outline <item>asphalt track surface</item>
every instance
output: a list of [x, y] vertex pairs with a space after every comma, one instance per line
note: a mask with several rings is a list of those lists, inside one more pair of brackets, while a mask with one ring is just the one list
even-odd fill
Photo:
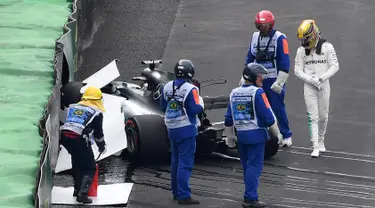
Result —
[[[374, 73], [372, 63], [375, 56], [375, 42], [372, 38], [375, 28], [373, 11], [375, 6], [374, 0], [351, 1], [339, 0], [286, 0], [280, 1], [258, 0], [249, 2], [244, 0], [196, 0], [166, 1], [141, 0], [135, 1], [109, 0], [103, 2], [103, 17], [98, 29], [92, 36], [93, 40], [81, 54], [79, 75], [84, 78], [116, 58], [120, 59], [119, 65], [123, 79], [128, 81], [142, 69], [141, 60], [152, 58], [163, 58], [163, 68], [169, 71], [178, 59], [185, 58], [192, 59], [196, 66], [196, 77], [201, 80], [213, 78], [226, 78], [229, 83], [202, 90], [205, 95], [215, 95], [228, 94], [237, 84], [240, 77], [251, 34], [255, 29], [253, 22], [254, 15], [261, 9], [270, 9], [276, 16], [276, 28], [287, 34], [292, 67], [298, 43], [296, 36], [296, 29], [301, 20], [307, 18], [314, 18], [323, 34], [335, 47], [340, 63], [340, 70], [331, 80], [331, 109], [326, 137], [327, 152], [317, 159], [309, 157], [311, 144], [308, 138], [307, 120], [301, 82], [291, 73], [287, 88], [286, 103], [293, 135], [293, 147], [284, 148], [273, 158], [266, 161], [260, 181], [259, 191], [261, 200], [266, 202], [269, 207], [327, 207], [331, 208], [342, 207], [375, 207], [375, 143], [373, 139], [375, 135], [373, 118], [375, 98], [373, 88]], [[135, 183], [128, 206], [133, 208], [160, 207], [179, 207], [172, 199], [169, 186], [169, 165], [129, 168], [130, 163], [118, 157], [112, 157], [100, 162], [100, 183], [104, 184], [128, 181]], [[193, 196], [201, 200], [201, 205], [192, 207], [240, 207], [244, 188], [240, 163], [235, 159], [226, 159], [215, 156], [208, 156], [203, 158], [197, 158], [191, 181]], [[70, 176], [58, 174], [54, 179], [56, 185], [73, 184]], [[220, 121], [224, 112], [222, 110], [209, 113], [213, 121]]]

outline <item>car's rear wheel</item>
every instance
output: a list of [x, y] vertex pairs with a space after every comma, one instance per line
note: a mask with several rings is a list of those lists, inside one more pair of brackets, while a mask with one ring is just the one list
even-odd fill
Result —
[[264, 159], [268, 159], [274, 156], [278, 151], [279, 150], [278, 139], [272, 132], [269, 132], [270, 138], [266, 143]]
[[127, 119], [125, 125], [125, 129], [127, 140], [127, 148], [130, 158], [131, 162], [144, 163], [153, 163], [162, 162], [168, 159], [169, 151], [169, 143], [167, 130], [165, 126], [164, 121], [161, 116], [157, 115], [138, 115]]

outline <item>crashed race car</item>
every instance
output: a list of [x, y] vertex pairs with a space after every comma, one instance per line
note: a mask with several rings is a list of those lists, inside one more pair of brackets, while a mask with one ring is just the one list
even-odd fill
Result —
[[[111, 143], [122, 139], [126, 140], [126, 149], [123, 154], [129, 156], [132, 161], [159, 161], [167, 159], [170, 152], [170, 147], [167, 130], [164, 121], [164, 112], [160, 110], [159, 104], [162, 96], [161, 91], [166, 83], [176, 78], [174, 73], [161, 70], [155, 67], [163, 62], [160, 60], [152, 60], [142, 61], [142, 65], [148, 65], [143, 69], [140, 77], [133, 77], [132, 81], [140, 81], [141, 85], [122, 81], [114, 81], [119, 75], [115, 59], [111, 64], [116, 68], [117, 72], [111, 77], [109, 82], [105, 83], [109, 79], [99, 77], [108, 74], [103, 72], [98, 76], [98, 72], [92, 76], [97, 80], [94, 85], [101, 88], [104, 95], [117, 96], [123, 98], [120, 111], [123, 116], [122, 124], [125, 132], [125, 138], [110, 138]], [[198, 130], [199, 134], [196, 139], [197, 143], [197, 147], [196, 154], [206, 154], [214, 152], [225, 153], [230, 148], [225, 144], [225, 139], [223, 122], [219, 122], [211, 123], [207, 116], [206, 112], [213, 109], [226, 109], [229, 101], [229, 96], [220, 96], [216, 97], [202, 96], [204, 101], [205, 108], [205, 112], [199, 115], [201, 125]], [[70, 82], [61, 88], [62, 96], [62, 108], [66, 108], [71, 104], [79, 101], [85, 86], [92, 85], [89, 78], [81, 82]], [[270, 138], [265, 148], [265, 158], [269, 158], [273, 156], [278, 152], [279, 146], [277, 143], [277, 138], [269, 131]], [[227, 83], [225, 79], [216, 79], [203, 81], [193, 80], [192, 83], [198, 87], [202, 94], [202, 88], [217, 84], [222, 84]], [[110, 119], [108, 115], [104, 114], [104, 119]], [[106, 98], [104, 98], [104, 104], [106, 104]], [[105, 136], [107, 141], [107, 134]]]

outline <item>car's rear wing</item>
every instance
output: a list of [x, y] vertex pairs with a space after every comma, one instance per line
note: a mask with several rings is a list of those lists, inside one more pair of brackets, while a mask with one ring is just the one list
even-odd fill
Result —
[[150, 70], [154, 70], [155, 69], [157, 64], [161, 64], [162, 62], [162, 60], [155, 60], [151, 59], [149, 60], [145, 60], [141, 62], [143, 65], [148, 65], [148, 67]]

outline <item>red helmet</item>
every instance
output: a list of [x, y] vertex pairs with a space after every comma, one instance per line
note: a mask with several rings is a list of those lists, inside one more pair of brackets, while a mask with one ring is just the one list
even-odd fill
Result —
[[271, 30], [274, 26], [275, 19], [273, 13], [271, 11], [267, 10], [263, 10], [259, 12], [258, 12], [256, 16], [255, 17], [255, 24], [258, 30], [259, 28], [260, 30], [260, 26], [269, 26]]

